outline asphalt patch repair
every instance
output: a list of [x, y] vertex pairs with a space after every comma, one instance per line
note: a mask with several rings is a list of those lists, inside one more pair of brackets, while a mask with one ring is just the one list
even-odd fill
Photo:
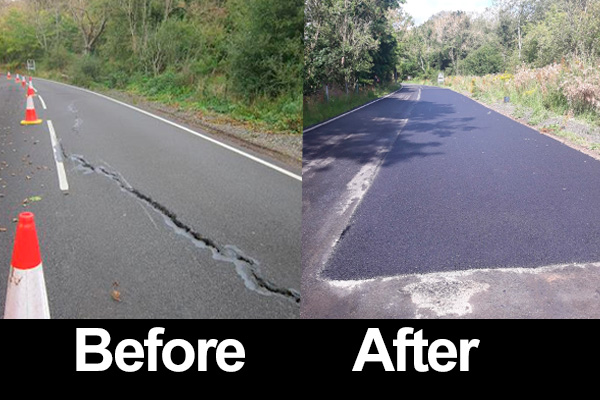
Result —
[[510, 268], [532, 268], [556, 264], [596, 262], [600, 260], [600, 162], [489, 109], [459, 94], [443, 89], [423, 90], [421, 101], [416, 104], [399, 138], [385, 158], [375, 179], [356, 210], [321, 274], [325, 278], [336, 280], [353, 280], [402, 275], [477, 269]]

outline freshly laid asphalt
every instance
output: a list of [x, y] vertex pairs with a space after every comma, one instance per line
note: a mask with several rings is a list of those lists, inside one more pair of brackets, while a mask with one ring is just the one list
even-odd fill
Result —
[[[20, 126], [25, 110], [25, 90], [2, 75], [0, 79], [0, 221], [0, 245], [0, 282], [7, 282], [14, 237], [14, 220], [21, 211], [34, 211], [39, 236], [51, 314], [55, 318], [298, 318], [299, 312], [301, 210], [300, 201], [301, 181], [166, 123], [96, 95], [57, 83], [34, 79], [34, 84], [47, 107], [36, 97], [34, 101], [42, 125]], [[68, 195], [60, 192], [47, 120], [51, 119], [60, 143], [69, 185]], [[0, 285], [0, 309], [4, 305], [5, 285]], [[278, 163], [260, 155], [252, 154], [271, 163]]]
[[[444, 88], [408, 86], [397, 94], [304, 134], [304, 163], [318, 166], [320, 161], [327, 160], [325, 168], [312, 168], [303, 177], [303, 268], [311, 274], [334, 280], [350, 280], [445, 271], [515, 267], [530, 268], [562, 263], [600, 261], [600, 162], [493, 111], [466, 97]], [[351, 216], [336, 215], [340, 200], [352, 177], [364, 164], [379, 155], [382, 159], [375, 175]], [[383, 142], [386, 152], [372, 150]], [[336, 146], [330, 146], [332, 136], [340, 138]], [[407, 121], [400, 129], [402, 119]]]

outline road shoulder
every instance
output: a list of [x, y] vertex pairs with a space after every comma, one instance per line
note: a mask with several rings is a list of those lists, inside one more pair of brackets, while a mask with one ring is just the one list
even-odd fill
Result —
[[518, 107], [511, 103], [504, 103], [499, 101], [494, 103], [488, 103], [473, 97], [469, 93], [458, 91], [451, 87], [444, 86], [443, 88], [449, 89], [474, 101], [487, 108], [499, 113], [512, 120], [537, 131], [541, 134], [549, 137], [562, 143], [567, 146], [572, 148], [600, 161], [600, 127], [594, 127], [572, 118], [561, 117], [553, 115], [538, 123], [531, 123], [531, 112], [527, 110], [523, 111], [523, 117], [514, 116]]
[[295, 170], [301, 168], [302, 152], [302, 135], [268, 133], [251, 130], [244, 126], [217, 116], [182, 109], [146, 99], [142, 96], [115, 90], [105, 90], [100, 93], [144, 110], [172, 120], [177, 123], [189, 126], [193, 129], [204, 131], [217, 138], [231, 144], [274, 159]]

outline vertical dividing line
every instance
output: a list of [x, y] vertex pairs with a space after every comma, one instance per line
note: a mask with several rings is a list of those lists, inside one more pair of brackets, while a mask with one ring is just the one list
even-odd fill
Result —
[[59, 182], [59, 186], [61, 191], [66, 192], [69, 190], [69, 187], [65, 170], [62, 155], [58, 145], [58, 142], [54, 128], [51, 120], [48, 120], [47, 122], [50, 134], [53, 151], [58, 175]]

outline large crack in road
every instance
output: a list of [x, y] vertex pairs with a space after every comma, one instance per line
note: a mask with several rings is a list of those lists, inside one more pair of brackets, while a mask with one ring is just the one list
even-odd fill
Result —
[[242, 253], [240, 249], [232, 245], [220, 245], [210, 238], [203, 235], [179, 219], [176, 214], [163, 205], [136, 189], [125, 180], [120, 173], [110, 170], [103, 166], [96, 166], [86, 160], [82, 155], [68, 154], [61, 143], [61, 149], [64, 158], [72, 161], [85, 171], [95, 173], [105, 177], [116, 183], [122, 190], [153, 209], [157, 213], [162, 216], [167, 226], [171, 228], [175, 233], [186, 238], [198, 248], [210, 250], [215, 260], [233, 264], [237, 273], [243, 280], [246, 288], [259, 294], [268, 296], [275, 295], [283, 298], [296, 304], [300, 303], [300, 292], [294, 289], [282, 287], [274, 283], [262, 275], [258, 261], [254, 260]]

